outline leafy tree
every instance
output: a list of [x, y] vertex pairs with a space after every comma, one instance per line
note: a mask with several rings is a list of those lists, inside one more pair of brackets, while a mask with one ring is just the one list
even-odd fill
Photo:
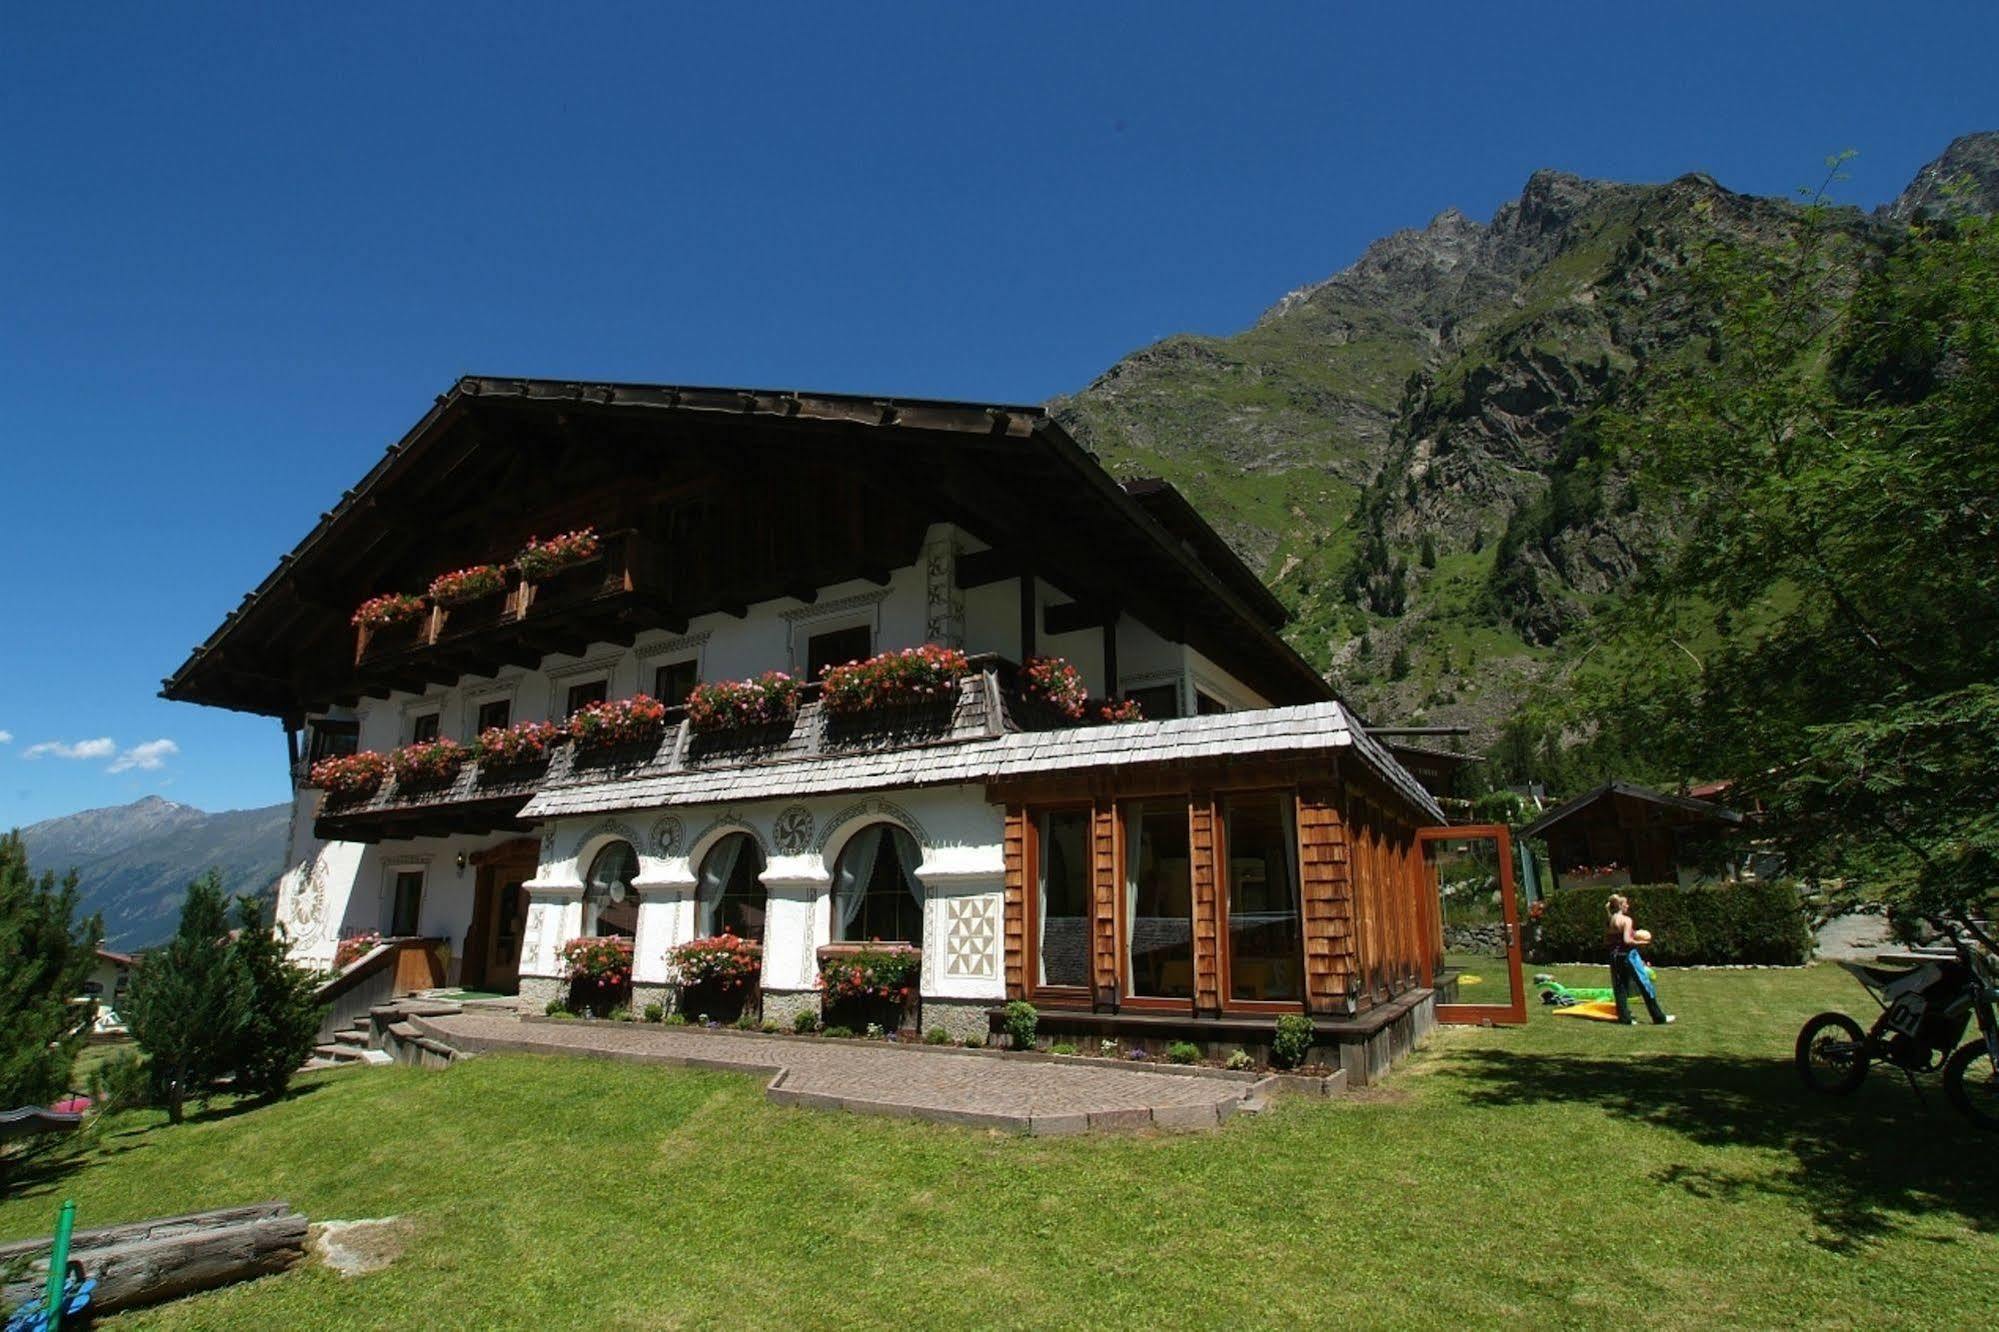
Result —
[[95, 914], [77, 921], [77, 887], [74, 872], [58, 884], [53, 872], [32, 876], [20, 834], [13, 832], [0, 837], [0, 1108], [47, 1104], [68, 1089], [75, 1060], [89, 1032], [90, 1008], [72, 1002], [83, 993], [103, 934], [101, 918]]
[[1706, 357], [1667, 370], [1616, 425], [1639, 484], [1659, 489], [1681, 513], [1679, 545], [1633, 601], [1583, 688], [1582, 711], [1608, 741], [1638, 748], [1683, 774], [1734, 776], [1740, 799], [1763, 801], [1798, 870], [1930, 912], [1989, 903], [1999, 882], [1999, 463], [1999, 233], [1988, 218], [1920, 225], [1870, 269], [1852, 235], [1861, 220], [1816, 204], [1802, 212], [1786, 245], [1771, 253], [1721, 243], [1701, 257], [1700, 278], [1719, 310]]
[[230, 944], [225, 896], [217, 872], [211, 871], [190, 885], [176, 933], [166, 945], [149, 953], [135, 973], [126, 1004], [127, 1025], [147, 1058], [154, 1098], [166, 1108], [172, 1123], [181, 1123], [187, 1098], [205, 1094], [216, 1078], [231, 1067], [238, 1026], [246, 1009], [248, 985], [240, 958]]
[[237, 901], [239, 930], [229, 946], [233, 964], [240, 974], [243, 1009], [237, 1016], [231, 1059], [236, 1088], [246, 1093], [274, 1098], [283, 1094], [296, 1070], [312, 1055], [325, 1007], [316, 997], [317, 977], [289, 961], [283, 926], [267, 927], [260, 904], [248, 896]]

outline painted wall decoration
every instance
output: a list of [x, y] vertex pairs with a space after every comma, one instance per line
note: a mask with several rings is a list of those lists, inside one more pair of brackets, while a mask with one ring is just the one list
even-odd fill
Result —
[[811, 845], [814, 826], [812, 814], [804, 805], [793, 805], [778, 815], [773, 826], [773, 840], [775, 848], [780, 854], [793, 855], [805, 852]]
[[999, 900], [990, 893], [948, 899], [946, 931], [946, 973], [953, 977], [990, 979], [998, 975]]
[[652, 826], [652, 846], [655, 853], [662, 857], [678, 854], [682, 847], [683, 827], [680, 818], [668, 815], [655, 820]]

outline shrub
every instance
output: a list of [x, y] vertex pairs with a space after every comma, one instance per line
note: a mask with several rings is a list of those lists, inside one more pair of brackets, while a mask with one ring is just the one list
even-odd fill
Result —
[[961, 1039], [960, 1044], [963, 1048], [978, 1049], [984, 1048], [987, 1044], [987, 1038], [982, 1035], [972, 1035]]
[[542, 761], [552, 748], [569, 738], [565, 729], [553, 723], [525, 721], [503, 728], [489, 728], [477, 737], [471, 746], [472, 758], [482, 766], [500, 768], [525, 765]]
[[599, 749], [657, 741], [664, 732], [666, 705], [642, 693], [627, 699], [607, 700], [585, 705], [572, 714], [566, 724], [570, 738], [582, 749]]
[[1049, 1053], [1064, 1056], [1073, 1056], [1077, 1054], [1077, 1047], [1071, 1042], [1056, 1042], [1049, 1047]]
[[864, 1033], [865, 1039], [883, 1039], [888, 1033], [881, 1023], [871, 1022], [866, 1025]]
[[1312, 1020], [1301, 1014], [1286, 1014], [1278, 1017], [1271, 1045], [1272, 1062], [1283, 1068], [1294, 1068], [1304, 1063], [1308, 1055], [1316, 1033]]
[[388, 771], [389, 763], [385, 756], [375, 751], [361, 751], [351, 755], [336, 755], [319, 760], [308, 772], [308, 785], [325, 791], [333, 799], [354, 799], [370, 795], [379, 788]]
[[760, 1021], [755, 1014], [746, 1011], [738, 1015], [733, 1026], [742, 1031], [754, 1031], [759, 1029]]
[[821, 1031], [821, 1035], [829, 1039], [855, 1039], [855, 1033], [851, 1028], [838, 1024], [827, 1026]]
[[601, 549], [601, 541], [593, 528], [587, 527], [542, 540], [532, 536], [514, 560], [515, 567], [528, 579], [541, 579], [570, 566], [581, 563], [595, 557]]
[[559, 1008], [545, 1015], [552, 1020], [572, 1021], [578, 1019], [579, 1014], [566, 1008]]
[[544, 1005], [544, 1016], [553, 1017], [568, 1014], [566, 1002], [561, 998], [552, 998]]
[[1024, 1001], [1016, 1000], [1005, 1005], [1004, 1028], [1009, 1038], [1011, 1048], [1017, 1050], [1031, 1050], [1035, 1048], [1038, 1025], [1038, 1013], [1033, 1005]]
[[1224, 1067], [1233, 1071], [1246, 1071], [1254, 1068], [1255, 1060], [1244, 1050], [1239, 1048], [1231, 1052], [1227, 1058]]
[[849, 952], [828, 955], [820, 960], [820, 973], [825, 994], [834, 999], [875, 998], [891, 1002], [907, 1002], [920, 973], [921, 953], [916, 948], [873, 945]]
[[150, 1107], [153, 1103], [151, 1076], [143, 1056], [135, 1051], [127, 1051], [115, 1056], [94, 1068], [88, 1076], [86, 1089], [95, 1109], [101, 1112], [109, 1112]]
[[1028, 659], [1021, 667], [1020, 679], [1023, 692], [1073, 721], [1082, 719], [1088, 701], [1087, 690], [1082, 673], [1065, 658], [1054, 656], [1036, 656]]
[[948, 1031], [940, 1027], [934, 1027], [924, 1034], [924, 1044], [936, 1046], [948, 1045], [952, 1043], [953, 1039]]
[[353, 614], [350, 622], [357, 627], [382, 628], [419, 618], [427, 610], [423, 598], [401, 593], [388, 593], [363, 601]]
[[[1809, 959], [1812, 943], [1805, 910], [1794, 883], [1786, 881], [1757, 881], [1684, 888], [1669, 884], [1617, 888], [1631, 899], [1631, 914], [1639, 927], [1651, 930], [1654, 941], [1641, 952], [1653, 965], [1801, 964]], [[1605, 962], [1606, 892], [1599, 888], [1563, 888], [1549, 895], [1539, 923], [1535, 960], [1550, 962]]]
[[282, 925], [266, 926], [260, 901], [245, 897], [237, 901], [237, 931], [227, 945], [239, 1005], [230, 1037], [228, 1068], [237, 1090], [271, 1099], [283, 1095], [293, 1075], [313, 1053], [326, 1006], [317, 998], [318, 981], [314, 974], [290, 961], [288, 941]]
[[232, 1042], [246, 988], [238, 963], [227, 947], [228, 915], [219, 878], [213, 871], [189, 886], [175, 936], [166, 944], [150, 951], [134, 973], [123, 1012], [135, 1040], [147, 1058], [154, 1102], [166, 1108], [171, 1123], [182, 1123], [186, 1099], [203, 1095], [232, 1062]]
[[397, 749], [390, 757], [390, 765], [399, 788], [438, 785], [454, 778], [471, 752], [467, 747], [448, 737], [439, 737], [431, 740], [414, 742]]
[[798, 707], [798, 681], [783, 672], [770, 671], [751, 679], [697, 684], [684, 701], [690, 726], [695, 732], [706, 733], [788, 723], [795, 717]]
[[822, 678], [822, 702], [829, 713], [843, 716], [952, 696], [957, 687], [956, 682], [970, 667], [964, 651], [927, 643], [919, 647], [881, 653], [869, 659], [827, 667]]
[[811, 1034], [817, 1030], [819, 1023], [817, 1014], [809, 1010], [802, 1010], [795, 1014], [792, 1025], [794, 1033], [801, 1034]]
[[767, 1034], [776, 1034], [782, 1030], [781, 1025], [774, 1017], [764, 1017], [758, 1026], [758, 1030]]
[[1200, 1048], [1191, 1042], [1182, 1041], [1171, 1044], [1168, 1048], [1165, 1057], [1169, 1063], [1180, 1065], [1191, 1065], [1199, 1062], [1201, 1055]]
[[664, 1025], [682, 1027], [689, 1025], [689, 1018], [682, 1012], [673, 1012], [666, 1015], [664, 1019]]
[[1120, 1054], [1120, 1048], [1115, 1039], [1106, 1038], [1099, 1041], [1098, 1057], [1110, 1059], [1118, 1058]]
[[633, 1020], [632, 1010], [628, 1006], [619, 1005], [612, 1008], [607, 1015], [608, 1019], [615, 1022], [629, 1022]]
[[478, 600], [504, 590], [508, 584], [507, 570], [501, 565], [485, 564], [473, 566], [439, 575], [429, 584], [429, 595], [437, 604], [451, 606]]
[[659, 1024], [663, 1022], [665, 1015], [663, 1004], [655, 1002], [644, 1005], [643, 1014], [643, 1019], [646, 1023]]

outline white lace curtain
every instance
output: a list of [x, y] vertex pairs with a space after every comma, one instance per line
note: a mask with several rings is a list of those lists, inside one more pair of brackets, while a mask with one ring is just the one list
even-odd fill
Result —
[[921, 854], [914, 838], [901, 828], [891, 824], [881, 824], [864, 830], [852, 838], [842, 853], [834, 878], [833, 895], [836, 936], [844, 939], [860, 913], [863, 901], [874, 875], [879, 856], [888, 848], [894, 856], [903, 884], [921, 909], [924, 892], [914, 872]]
[[747, 834], [737, 833], [724, 838], [704, 856], [698, 882], [697, 897], [697, 936], [707, 937], [715, 933], [717, 913], [721, 898], [731, 881], [749, 838]]

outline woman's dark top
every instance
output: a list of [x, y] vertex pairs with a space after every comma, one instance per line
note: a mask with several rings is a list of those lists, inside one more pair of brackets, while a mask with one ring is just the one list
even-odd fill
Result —
[[1629, 951], [1629, 946], [1625, 943], [1623, 930], [1613, 922], [1607, 924], [1605, 938], [1607, 947], [1613, 957], [1617, 956]]

